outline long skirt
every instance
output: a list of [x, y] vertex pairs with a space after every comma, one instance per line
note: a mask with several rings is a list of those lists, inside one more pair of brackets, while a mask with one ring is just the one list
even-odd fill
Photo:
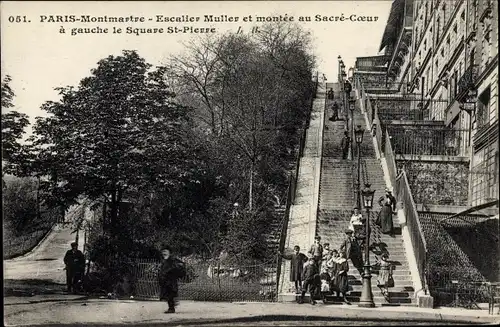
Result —
[[379, 271], [379, 273], [377, 279], [377, 286], [386, 287], [387, 287], [388, 282], [390, 273], [388, 268], [382, 267]]
[[335, 291], [338, 291], [344, 294], [345, 295], [348, 291], [348, 278], [347, 274], [342, 273], [344, 274], [337, 275], [335, 279]]
[[380, 215], [380, 225], [382, 233], [387, 234], [391, 234], [393, 231], [393, 214], [392, 210], [390, 206], [384, 206], [381, 208]]

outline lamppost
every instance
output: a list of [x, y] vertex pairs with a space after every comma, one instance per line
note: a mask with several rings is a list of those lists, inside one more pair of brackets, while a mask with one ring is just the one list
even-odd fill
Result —
[[354, 131], [355, 141], [357, 145], [357, 176], [356, 187], [357, 195], [356, 204], [358, 208], [361, 208], [361, 200], [360, 179], [360, 146], [363, 140], [364, 130], [361, 125], [358, 125], [356, 129]]
[[341, 83], [341, 67], [342, 57], [339, 55], [337, 59], [338, 59], [338, 82]]
[[349, 109], [351, 113], [351, 141], [352, 139], [351, 144], [351, 159], [354, 160], [354, 138], [355, 140], [354, 133], [354, 115], [355, 103], [355, 99], [351, 99], [350, 97], [349, 102]]
[[365, 257], [363, 279], [363, 284], [362, 291], [359, 304], [357, 305], [360, 307], [375, 307], [373, 296], [371, 288], [371, 270], [369, 254], [370, 228], [370, 210], [373, 205], [373, 199], [375, 191], [370, 188], [371, 184], [367, 183], [364, 190], [362, 191], [364, 207], [365, 207], [367, 213], [366, 226], [366, 233], [365, 249]]

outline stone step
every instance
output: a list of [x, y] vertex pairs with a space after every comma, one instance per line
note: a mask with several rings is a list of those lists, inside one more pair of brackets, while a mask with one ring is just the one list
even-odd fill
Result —
[[[382, 306], [387, 305], [415, 306], [416, 306], [414, 298], [408, 296], [398, 297], [395, 296], [399, 294], [392, 294], [389, 292], [390, 295], [389, 302], [380, 294], [380, 296], [373, 294], [373, 299], [374, 303]], [[294, 302], [298, 300], [298, 295], [291, 293], [284, 293], [279, 295], [280, 301], [290, 302]], [[343, 300], [337, 298], [333, 295], [326, 295], [327, 304], [347, 305], [341, 301]], [[356, 293], [355, 295], [347, 295], [347, 300], [351, 302], [355, 305], [360, 301], [360, 294]], [[307, 293], [304, 297], [304, 303], [308, 304], [310, 296]], [[314, 300], [318, 301], [322, 299], [318, 297]]]

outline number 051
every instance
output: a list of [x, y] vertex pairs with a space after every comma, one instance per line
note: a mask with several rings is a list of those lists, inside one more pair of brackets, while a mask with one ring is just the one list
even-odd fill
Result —
[[20, 23], [24, 22], [24, 23], [28, 22], [28, 20], [26, 16], [9, 16], [8, 21], [11, 23]]

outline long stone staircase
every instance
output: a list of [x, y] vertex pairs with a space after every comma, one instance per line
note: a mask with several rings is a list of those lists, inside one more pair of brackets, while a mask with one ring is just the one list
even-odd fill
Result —
[[[317, 191], [320, 180], [320, 165], [321, 159], [323, 120], [324, 116], [325, 90], [324, 85], [319, 85], [317, 94], [313, 104], [309, 128], [307, 129], [303, 155], [300, 159], [298, 175], [294, 202], [290, 208], [290, 212], [285, 241], [285, 252], [291, 253], [295, 245], [300, 246], [302, 252], [306, 253], [313, 241], [316, 228], [316, 219], [318, 196]], [[281, 272], [278, 286], [279, 300], [284, 301], [294, 301], [295, 297], [294, 284], [289, 282], [290, 266], [289, 260], [283, 260], [281, 268]]]
[[[329, 242], [332, 249], [338, 249], [343, 241], [352, 211], [355, 204], [353, 178], [356, 174], [352, 167], [352, 160], [342, 160], [340, 144], [345, 127], [345, 121], [332, 122], [324, 119], [323, 146], [317, 222], [316, 223], [316, 234], [322, 237], [322, 243]], [[362, 161], [360, 179], [362, 188], [365, 182], [369, 182], [376, 191], [374, 199], [374, 207], [371, 214], [370, 221], [372, 230], [370, 243], [374, 246], [370, 253], [370, 261], [372, 265], [376, 262], [376, 256], [387, 251], [395, 268], [394, 273], [395, 287], [390, 289], [390, 297], [388, 303], [376, 285], [377, 270], [375, 266], [372, 270], [372, 291], [375, 303], [386, 305], [414, 304], [414, 289], [404, 246], [395, 218], [396, 235], [392, 237], [381, 233], [379, 227], [375, 225], [376, 214], [380, 209], [377, 202], [378, 198], [384, 194], [385, 185], [384, 176], [381, 164], [376, 157], [372, 139], [358, 105], [354, 113], [354, 126], [361, 125], [366, 130], [360, 149]], [[359, 273], [349, 260], [350, 265], [349, 276], [350, 291], [348, 299], [353, 302], [358, 302], [361, 295], [362, 279]], [[334, 88], [335, 95], [339, 95], [339, 89], [337, 83]], [[326, 113], [328, 117], [332, 114], [328, 108]], [[356, 158], [356, 146], [353, 157]], [[337, 97], [336, 101], [341, 102]]]

